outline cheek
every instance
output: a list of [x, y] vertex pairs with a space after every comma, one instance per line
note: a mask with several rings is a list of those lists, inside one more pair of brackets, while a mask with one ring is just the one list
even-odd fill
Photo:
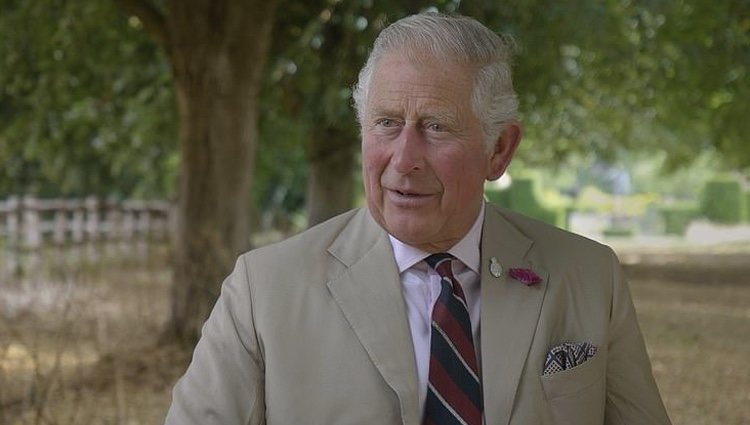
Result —
[[483, 189], [485, 177], [486, 166], [484, 157], [476, 156], [472, 156], [461, 160], [457, 160], [444, 164], [440, 174], [440, 178], [445, 188], [446, 197], [452, 202], [457, 202], [463, 204], [472, 200], [483, 193]]
[[384, 167], [383, 164], [382, 155], [371, 147], [367, 147], [363, 144], [362, 155], [362, 169], [365, 187], [367, 191], [377, 190], [379, 186], [380, 176]]

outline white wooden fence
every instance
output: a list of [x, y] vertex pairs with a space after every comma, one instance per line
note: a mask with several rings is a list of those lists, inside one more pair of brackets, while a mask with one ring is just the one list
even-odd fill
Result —
[[95, 241], [121, 241], [168, 238], [172, 227], [172, 205], [164, 201], [148, 201], [128, 200], [115, 202], [109, 201], [101, 201], [94, 197], [88, 197], [84, 199], [40, 199], [29, 196], [11, 197], [0, 201], [0, 243], [11, 249], [35, 249], [50, 243], [59, 245]]

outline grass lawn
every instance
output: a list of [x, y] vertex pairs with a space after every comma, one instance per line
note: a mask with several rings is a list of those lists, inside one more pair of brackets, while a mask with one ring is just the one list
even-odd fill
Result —
[[660, 280], [634, 280], [631, 285], [641, 324], [652, 360], [654, 372], [673, 423], [691, 425], [750, 425], [750, 370], [747, 363], [750, 358], [750, 281], [744, 285], [712, 285], [690, 284]]
[[[167, 317], [169, 306], [169, 272], [166, 268], [166, 255], [151, 253], [146, 263], [129, 263], [87, 266], [82, 268], [60, 265], [44, 275], [13, 282], [0, 278], [0, 425], [44, 424], [63, 425], [105, 424], [130, 425], [161, 424], [170, 400], [170, 388], [188, 363], [190, 352], [172, 347], [156, 347], [156, 338]], [[750, 423], [750, 288], [750, 256], [744, 253], [716, 254], [708, 259], [701, 253], [631, 255], [621, 252], [659, 386], [673, 422], [686, 425], [745, 425]]]

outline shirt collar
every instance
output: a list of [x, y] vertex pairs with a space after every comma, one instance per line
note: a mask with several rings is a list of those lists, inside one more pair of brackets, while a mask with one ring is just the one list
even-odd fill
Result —
[[[458, 259], [465, 265], [475, 272], [479, 274], [480, 262], [480, 246], [481, 232], [483, 224], [485, 205], [483, 200], [480, 211], [473, 225], [464, 237], [447, 251]], [[412, 267], [430, 255], [431, 254], [402, 242], [393, 236], [389, 234], [390, 241], [398, 268], [400, 273]]]

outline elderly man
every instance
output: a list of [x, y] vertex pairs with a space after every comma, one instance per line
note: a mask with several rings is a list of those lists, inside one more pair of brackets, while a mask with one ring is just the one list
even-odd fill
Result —
[[249, 252], [239, 258], [206, 325], [187, 372], [175, 387], [167, 424], [519, 424], [669, 424], [653, 377], [629, 292], [611, 249], [483, 201], [483, 182], [503, 175], [522, 137], [516, 117], [517, 101], [512, 88], [508, 42], [470, 18], [421, 13], [398, 21], [380, 33], [353, 94], [362, 131], [362, 157], [367, 208], [352, 210], [280, 243]]

